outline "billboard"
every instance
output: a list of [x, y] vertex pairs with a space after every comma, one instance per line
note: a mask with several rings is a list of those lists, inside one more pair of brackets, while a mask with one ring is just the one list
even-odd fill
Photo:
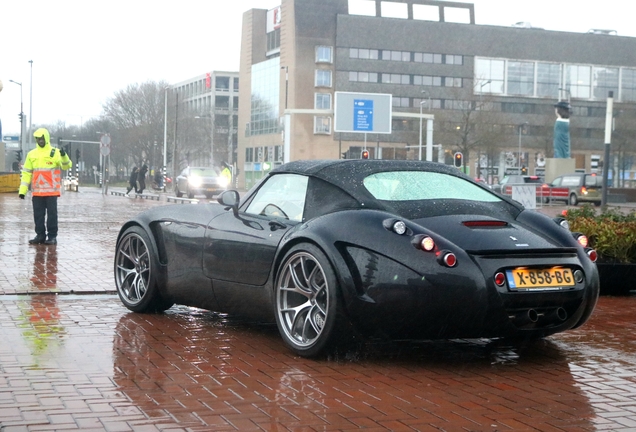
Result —
[[335, 120], [334, 132], [341, 132], [368, 133], [388, 134], [392, 133], [392, 124], [391, 120], [392, 112], [392, 94], [344, 92], [335, 92], [334, 114]]

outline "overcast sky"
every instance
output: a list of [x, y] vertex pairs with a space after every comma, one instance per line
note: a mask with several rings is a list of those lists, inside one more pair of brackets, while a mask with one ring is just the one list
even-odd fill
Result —
[[[34, 124], [64, 122], [78, 125], [100, 114], [102, 106], [116, 91], [124, 89], [130, 84], [164, 80], [172, 84], [212, 71], [238, 71], [242, 13], [253, 8], [269, 9], [280, 4], [280, 0], [169, 0], [165, 1], [135, 0], [6, 0], [0, 9], [0, 79], [5, 87], [0, 94], [0, 115], [4, 135], [19, 134], [20, 87], [8, 80], [22, 82], [23, 111], [28, 115], [30, 93], [32, 89]], [[543, 0], [473, 0], [477, 24], [509, 26], [516, 22], [525, 21], [548, 30], [586, 32], [592, 28], [616, 30], [620, 36], [636, 37], [633, 15], [626, 7], [632, 1], [620, 0], [604, 0], [601, 8], [596, 0], [565, 1]], [[32, 73], [33, 81], [30, 87], [31, 68], [29, 60], [33, 60]]]

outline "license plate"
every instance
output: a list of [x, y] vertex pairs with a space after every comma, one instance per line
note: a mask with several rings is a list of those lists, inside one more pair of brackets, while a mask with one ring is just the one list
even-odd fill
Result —
[[567, 268], [552, 268], [550, 269], [519, 269], [507, 270], [507, 277], [509, 285], [512, 290], [535, 289], [556, 289], [564, 287], [574, 286], [575, 282], [571, 270]]

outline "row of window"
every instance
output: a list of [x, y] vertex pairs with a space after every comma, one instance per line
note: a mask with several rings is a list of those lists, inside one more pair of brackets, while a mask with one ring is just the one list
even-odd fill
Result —
[[462, 55], [429, 53], [405, 51], [358, 48], [349, 48], [349, 58], [356, 59], [384, 60], [393, 61], [439, 64], [463, 65], [464, 60]]
[[609, 91], [613, 91], [617, 101], [628, 102], [636, 101], [636, 68], [585, 65], [506, 59], [484, 58], [475, 57], [475, 92], [502, 95], [533, 97], [547, 97], [557, 99], [573, 98], [597, 100], [603, 100], [607, 98]]
[[363, 82], [389, 84], [413, 85], [426, 86], [459, 87], [463, 87], [463, 78], [457, 77], [436, 76], [386, 73], [371, 72], [349, 71], [349, 82]]
[[246, 159], [245, 162], [283, 162], [283, 148], [282, 144], [277, 146], [269, 146], [249, 147], [245, 148], [245, 155]]

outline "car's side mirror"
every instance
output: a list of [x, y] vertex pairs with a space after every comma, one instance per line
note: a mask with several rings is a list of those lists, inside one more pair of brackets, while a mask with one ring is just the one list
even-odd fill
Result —
[[240, 196], [238, 192], [234, 190], [228, 190], [223, 192], [218, 196], [217, 200], [221, 205], [226, 206], [226, 210], [231, 208], [235, 216], [238, 216], [238, 206], [240, 202]]

